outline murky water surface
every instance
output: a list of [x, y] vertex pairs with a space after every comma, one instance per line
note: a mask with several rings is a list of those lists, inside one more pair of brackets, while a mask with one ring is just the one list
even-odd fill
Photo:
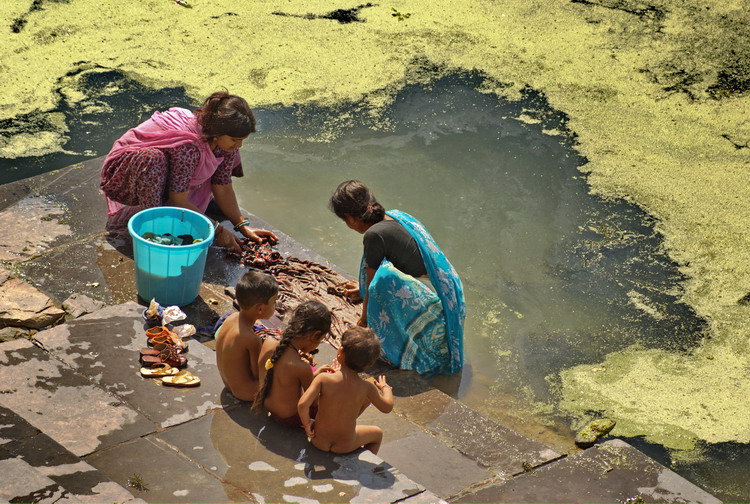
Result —
[[564, 127], [555, 116], [538, 123], [520, 121], [543, 114], [541, 98], [531, 95], [523, 102], [504, 104], [473, 89], [479, 83], [468, 78], [445, 79], [429, 87], [412, 87], [401, 92], [386, 116], [371, 120], [356, 118], [353, 125], [339, 129], [335, 139], [325, 142], [312, 140], [321, 128], [311, 118], [325, 122], [330, 111], [313, 110], [261, 112], [261, 133], [250, 139], [243, 155], [250, 175], [234, 184], [243, 205], [351, 273], [356, 273], [362, 250], [361, 235], [349, 230], [325, 205], [338, 182], [355, 177], [370, 185], [384, 207], [404, 210], [422, 220], [462, 276], [468, 308], [466, 332], [467, 367], [461, 375], [439, 382], [467, 403], [486, 406], [495, 394], [524, 394], [524, 401], [549, 401], [555, 373], [568, 366], [599, 362], [606, 354], [636, 344], [682, 352], [689, 351], [703, 336], [704, 323], [686, 306], [676, 302], [681, 275], [664, 254], [647, 216], [629, 204], [603, 201], [588, 194], [587, 184], [577, 168], [584, 163], [559, 135], [545, 134]]
[[[688, 307], [677, 302], [683, 277], [663, 252], [648, 215], [622, 201], [604, 201], [589, 194], [586, 179], [577, 169], [584, 164], [565, 135], [564, 119], [550, 110], [543, 98], [529, 91], [521, 102], [501, 103], [496, 97], [478, 92], [481, 78], [465, 74], [402, 90], [387, 111], [374, 114], [355, 105], [338, 108], [256, 109], [260, 130], [242, 148], [246, 177], [234, 183], [241, 205], [355, 275], [361, 255], [361, 236], [347, 228], [325, 205], [337, 183], [354, 177], [370, 185], [385, 208], [397, 208], [413, 214], [425, 224], [462, 276], [468, 308], [465, 336], [466, 367], [457, 375], [432, 379], [435, 385], [498, 421], [532, 437], [564, 449], [571, 447], [572, 431], [581, 422], [557, 409], [558, 372], [574, 365], [600, 363], [607, 354], [631, 347], [658, 348], [673, 352], [690, 352], [705, 336], [706, 325]], [[147, 90], [114, 72], [80, 76], [83, 101], [61, 101], [61, 111], [72, 125], [65, 151], [32, 158], [0, 159], [0, 184], [71, 164], [95, 154], [102, 156], [121, 133], [149, 116], [153, 110], [195, 105], [178, 89]], [[732, 443], [698, 447], [702, 458], [683, 463], [661, 447], [635, 439], [627, 440], [724, 500], [746, 500], [750, 486], [741, 476], [749, 471], [750, 448]], [[7, 120], [0, 129], [11, 132], [16, 125]]]

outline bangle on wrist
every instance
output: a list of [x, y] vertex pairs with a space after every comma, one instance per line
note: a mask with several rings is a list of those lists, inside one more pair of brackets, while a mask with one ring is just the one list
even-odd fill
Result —
[[250, 224], [249, 220], [243, 219], [232, 228], [236, 231], [239, 231], [240, 228], [245, 226], [249, 226]]

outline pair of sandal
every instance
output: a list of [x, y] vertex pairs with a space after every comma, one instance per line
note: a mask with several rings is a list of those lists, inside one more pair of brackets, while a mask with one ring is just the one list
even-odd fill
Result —
[[200, 379], [187, 370], [180, 370], [176, 367], [173, 367], [166, 363], [156, 363], [148, 367], [142, 367], [140, 371], [142, 376], [152, 378], [161, 378], [161, 381], [164, 385], [178, 387], [190, 387], [200, 385]]
[[184, 367], [187, 363], [187, 357], [180, 348], [170, 344], [163, 343], [150, 348], [144, 348], [140, 350], [140, 357], [141, 363], [145, 365], [164, 364], [177, 368]]

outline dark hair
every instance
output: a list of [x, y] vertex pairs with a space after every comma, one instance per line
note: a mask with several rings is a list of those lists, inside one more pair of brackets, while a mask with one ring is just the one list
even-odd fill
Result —
[[279, 287], [275, 278], [271, 274], [252, 270], [248, 270], [240, 279], [236, 285], [235, 297], [240, 308], [243, 309], [249, 308], [259, 303], [266, 303], [279, 291]]
[[343, 333], [341, 347], [343, 349], [346, 366], [356, 372], [361, 372], [373, 365], [380, 355], [381, 351], [381, 347], [379, 339], [371, 329], [357, 326], [349, 329]]
[[[310, 300], [302, 303], [293, 311], [289, 323], [283, 331], [278, 345], [269, 360], [275, 364], [289, 345], [296, 339], [305, 337], [319, 330], [323, 337], [330, 331], [332, 318], [330, 310], [323, 304], [317, 301]], [[273, 381], [274, 367], [270, 367], [267, 372], [254, 400], [253, 409], [259, 409], [270, 392]], [[265, 363], [258, 363], [264, 367]]]
[[359, 218], [366, 224], [374, 224], [383, 220], [385, 213], [384, 207], [377, 202], [374, 195], [370, 189], [361, 182], [356, 180], [350, 180], [341, 183], [332, 194], [328, 206], [339, 218], [343, 219], [348, 216]]
[[226, 135], [237, 138], [243, 138], [256, 131], [256, 120], [252, 111], [246, 101], [241, 97], [224, 92], [215, 92], [206, 99], [201, 107], [194, 111], [198, 121], [202, 128], [204, 138], [208, 139]]

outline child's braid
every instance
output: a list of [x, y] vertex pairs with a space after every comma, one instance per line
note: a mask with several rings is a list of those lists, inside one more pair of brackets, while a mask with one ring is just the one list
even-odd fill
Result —
[[[318, 330], [323, 336], [330, 331], [332, 314], [326, 306], [319, 302], [310, 300], [302, 303], [295, 309], [287, 326], [282, 333], [279, 344], [269, 359], [274, 366], [267, 370], [264, 380], [253, 402], [253, 409], [260, 409], [271, 390], [275, 365], [287, 347], [297, 338], [302, 338]], [[265, 362], [258, 364], [265, 366]]]
[[[267, 369], [264, 381], [257, 393], [253, 403], [252, 409], [257, 410], [261, 408], [265, 399], [271, 391], [271, 387], [273, 382], [274, 367]], [[293, 339], [297, 336], [293, 333], [284, 331], [278, 345], [269, 359], [274, 366]], [[259, 364], [265, 366], [265, 362]]]

